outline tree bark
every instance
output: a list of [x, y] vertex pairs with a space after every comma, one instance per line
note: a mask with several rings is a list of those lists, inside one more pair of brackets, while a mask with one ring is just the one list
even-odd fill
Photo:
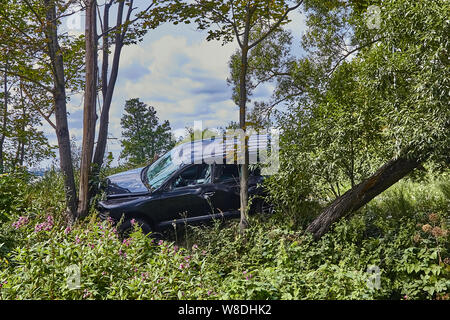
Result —
[[[246, 82], [248, 66], [249, 39], [250, 31], [250, 23], [253, 10], [248, 8], [241, 50], [241, 65], [239, 85], [240, 94], [239, 101], [239, 115], [240, 129], [242, 129], [245, 135], [246, 129], [246, 113], [247, 91], [247, 84]], [[240, 222], [239, 227], [242, 235], [248, 226], [247, 212], [248, 202], [248, 174], [249, 156], [247, 144], [247, 137], [244, 138], [244, 163], [240, 165], [241, 170], [240, 175]]]
[[413, 159], [409, 159], [405, 157], [401, 157], [390, 161], [378, 169], [377, 172], [367, 179], [349, 190], [341, 196], [337, 198], [307, 227], [306, 231], [312, 234], [315, 239], [318, 239], [328, 231], [333, 223], [340, 219], [357, 210], [411, 172], [420, 165], [420, 161]]
[[[22, 131], [23, 137], [18, 141], [22, 140], [21, 143], [19, 162], [19, 166], [23, 167], [24, 163], [25, 155], [25, 145], [27, 141], [26, 134], [25, 132], [26, 128], [25, 121], [24, 122], [23, 120], [21, 129]], [[23, 95], [22, 85], [19, 86], [20, 99], [22, 111], [22, 118], [25, 119], [26, 117], [26, 110], [25, 103]]]
[[69, 213], [69, 217], [72, 221], [76, 218], [77, 208], [77, 197], [70, 146], [70, 139], [68, 127], [66, 102], [65, 83], [63, 59], [58, 40], [57, 27], [58, 21], [56, 17], [56, 12], [55, 3], [49, 0], [45, 0], [45, 4], [47, 9], [46, 18], [46, 32], [47, 46], [52, 68], [54, 87], [52, 91], [55, 107], [56, 136], [57, 136], [59, 150], [60, 166], [64, 178], [64, 182], [66, 197], [66, 203]]
[[90, 189], [91, 166], [94, 148], [95, 136], [96, 110], [97, 86], [97, 44], [96, 21], [96, 0], [89, 0], [86, 7], [85, 39], [86, 51], [86, 56], [85, 60], [86, 68], [86, 77], [84, 101], [83, 120], [83, 139], [80, 172], [79, 196], [78, 209], [78, 218], [82, 218], [88, 215], [91, 194]]
[[[93, 160], [94, 166], [94, 174], [97, 175], [103, 163], [104, 155], [106, 150], [109, 122], [109, 114], [114, 90], [117, 78], [121, 51], [123, 47], [123, 39], [124, 33], [120, 32], [117, 32], [115, 38], [115, 45], [110, 77], [108, 82], [108, 77], [109, 43], [108, 39], [110, 35], [106, 32], [109, 28], [109, 5], [108, 3], [104, 10], [103, 41], [102, 77], [102, 90], [103, 102], [100, 117], [98, 137]], [[124, 6], [124, 2], [120, 2], [118, 9], [116, 27], [118, 28], [122, 23]]]
[[3, 114], [2, 129], [0, 141], [0, 174], [4, 172], [4, 171], [3, 148], [6, 135], [7, 126], [8, 110], [8, 96], [7, 83], [8, 79], [7, 75], [8, 65], [8, 60], [7, 56], [5, 62], [4, 83], [4, 107]]

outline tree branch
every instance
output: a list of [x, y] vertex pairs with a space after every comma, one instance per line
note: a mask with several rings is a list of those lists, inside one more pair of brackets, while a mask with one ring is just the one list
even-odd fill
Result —
[[42, 27], [44, 24], [44, 22], [34, 9], [32, 5], [30, 4], [28, 0], [24, 0], [25, 3], [30, 10], [35, 16], [41, 25]]
[[10, 75], [18, 77], [22, 79], [30, 82], [44, 89], [50, 93], [53, 93], [53, 89], [50, 87], [46, 86], [39, 82], [34, 79], [31, 78], [22, 74], [15, 72], [3, 69], [0, 69], [0, 72], [5, 72]]
[[253, 48], [254, 47], [264, 40], [276, 29], [281, 25], [282, 21], [286, 18], [289, 13], [290, 12], [298, 8], [303, 2], [303, 0], [296, 5], [287, 9], [285, 13], [282, 16], [263, 36], [250, 45], [249, 44], [249, 49]]
[[381, 37], [379, 38], [377, 38], [365, 44], [355, 48], [349, 51], [337, 61], [337, 63], [327, 72], [327, 76], [329, 76], [338, 68], [340, 64], [352, 54], [358, 51], [375, 43], [381, 40], [383, 38]]
[[[97, 35], [98, 39], [99, 39], [111, 32], [118, 30], [125, 24], [128, 26], [133, 24], [137, 21], [142, 18], [142, 15], [150, 10], [155, 4], [155, 2], [152, 2], [147, 8], [140, 12], [135, 15], [137, 16], [133, 19], [128, 21], [125, 21], [125, 23], [116, 24], [116, 25], [106, 30], [101, 30], [103, 31], [101, 34]], [[135, 9], [134, 8], [130, 11], [131, 10], [127, 11], [130, 13], [131, 16], [131, 11]]]
[[31, 94], [26, 90], [25, 86], [21, 85], [21, 88], [25, 94], [32, 103], [33, 108], [52, 126], [54, 130], [57, 130], [56, 125], [52, 122], [50, 118], [53, 113], [55, 109], [55, 107], [52, 108], [48, 116], [39, 108], [37, 103], [34, 100]]

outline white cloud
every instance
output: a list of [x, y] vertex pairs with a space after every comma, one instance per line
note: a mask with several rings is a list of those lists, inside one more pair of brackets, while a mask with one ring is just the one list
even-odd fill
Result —
[[[126, 99], [139, 98], [144, 102], [155, 107], [158, 117], [162, 120], [169, 120], [175, 136], [184, 135], [184, 127], [192, 126], [194, 121], [202, 119], [204, 127], [212, 128], [222, 126], [226, 126], [229, 122], [238, 120], [238, 109], [231, 100], [231, 88], [227, 87], [226, 79], [229, 75], [228, 61], [230, 57], [235, 51], [237, 47], [236, 42], [224, 46], [218, 41], [205, 41], [206, 34], [187, 27], [180, 28], [164, 24], [162, 27], [150, 32], [140, 44], [124, 47], [122, 51], [119, 72], [110, 112], [109, 131], [109, 136], [120, 139], [122, 130], [120, 124]], [[82, 93], [73, 96], [68, 105], [70, 134], [76, 136], [78, 142], [81, 143], [82, 131], [80, 127], [82, 123]], [[300, 13], [295, 12], [290, 15], [292, 21], [288, 26], [297, 38], [304, 28], [304, 19]], [[116, 160], [120, 152], [120, 140], [108, 140], [108, 151], [112, 151]], [[55, 142], [53, 129], [46, 128], [46, 133], [50, 134]]]
[[[139, 98], [144, 102], [155, 107], [157, 114], [161, 120], [170, 120], [173, 130], [178, 129], [184, 130], [185, 126], [192, 125], [194, 120], [203, 120], [216, 125], [224, 125], [238, 117], [232, 114], [237, 111], [230, 99], [231, 92], [226, 83], [226, 79], [228, 75], [228, 62], [229, 58], [236, 48], [233, 44], [222, 46], [217, 42], [208, 42], [202, 39], [195, 41], [188, 41], [187, 37], [180, 35], [166, 35], [157, 40], [145, 42], [139, 46], [132, 46], [124, 48], [123, 53], [124, 58], [120, 65], [119, 77], [114, 96], [111, 112], [110, 130], [116, 136], [120, 128], [120, 119], [122, 115], [125, 100], [133, 98]], [[121, 78], [121, 74], [127, 74], [127, 68], [132, 68], [137, 64], [147, 72], [137, 79], [130, 77]]]

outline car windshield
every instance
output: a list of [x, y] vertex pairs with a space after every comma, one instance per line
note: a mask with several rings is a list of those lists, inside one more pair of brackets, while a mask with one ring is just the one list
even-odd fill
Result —
[[152, 190], [157, 188], [171, 175], [179, 168], [179, 165], [176, 165], [172, 160], [170, 151], [168, 153], [153, 163], [148, 169], [146, 173], [147, 183], [151, 186]]

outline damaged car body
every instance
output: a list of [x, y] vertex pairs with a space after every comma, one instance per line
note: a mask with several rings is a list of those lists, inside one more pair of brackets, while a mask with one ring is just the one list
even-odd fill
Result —
[[[106, 200], [99, 202], [98, 208], [102, 219], [111, 219], [116, 223], [120, 221], [119, 232], [123, 234], [129, 232], [133, 227], [134, 221], [140, 225], [144, 233], [160, 234], [174, 225], [178, 225], [206, 223], [216, 219], [225, 219], [238, 218], [240, 203], [239, 152], [236, 148], [236, 139], [221, 140], [213, 139], [185, 143], [174, 148], [150, 165], [107, 177]], [[258, 166], [251, 166], [248, 183], [249, 198], [253, 199], [249, 213], [270, 211], [270, 207], [264, 200], [264, 193], [261, 184], [264, 178]], [[248, 142], [249, 158], [261, 162], [261, 151], [266, 152], [269, 142], [268, 135], [254, 135]]]

